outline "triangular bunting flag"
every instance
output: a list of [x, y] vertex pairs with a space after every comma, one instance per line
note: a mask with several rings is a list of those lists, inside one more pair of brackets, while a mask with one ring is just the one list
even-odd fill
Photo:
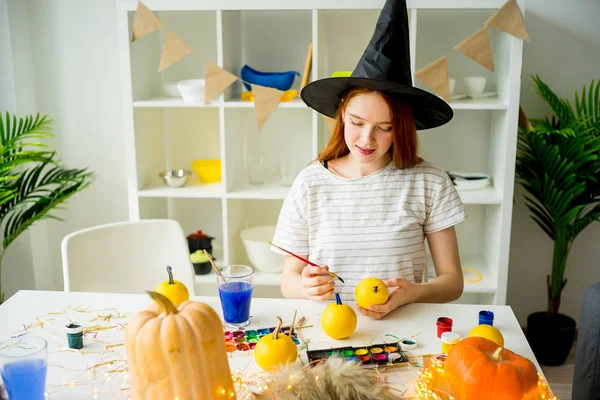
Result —
[[270, 115], [278, 105], [283, 92], [279, 90], [258, 85], [251, 84], [251, 88], [255, 99], [255, 107], [258, 126], [259, 132]]
[[450, 102], [450, 95], [447, 62], [447, 56], [444, 56], [415, 72], [415, 77], [419, 79], [437, 94], [448, 102]]
[[162, 71], [171, 65], [179, 61], [194, 51], [194, 49], [168, 29], [166, 29], [165, 39], [162, 50], [160, 63], [158, 72]]
[[489, 34], [486, 26], [484, 26], [470, 36], [454, 47], [454, 49], [462, 53], [466, 56], [472, 59], [491, 71], [494, 71], [494, 66], [493, 57]]
[[308, 83], [312, 66], [312, 59], [313, 45], [311, 40], [309, 47], [307, 55], [305, 62], [305, 65], [301, 81], [300, 88], [301, 90]]
[[325, 115], [321, 114], [325, 123], [326, 126], [330, 134], [333, 134], [336, 124], [337, 121], [336, 120]]
[[213, 62], [207, 61], [205, 63], [205, 92], [204, 101], [205, 105], [217, 96], [238, 79], [236, 76], [212, 63]]
[[490, 26], [505, 32], [521, 39], [529, 41], [529, 38], [516, 0], [508, 0], [505, 4], [488, 19], [485, 23], [486, 26]]
[[144, 5], [139, 1], [134, 17], [132, 31], [132, 37], [131, 41], [133, 42], [159, 29], [165, 25]]

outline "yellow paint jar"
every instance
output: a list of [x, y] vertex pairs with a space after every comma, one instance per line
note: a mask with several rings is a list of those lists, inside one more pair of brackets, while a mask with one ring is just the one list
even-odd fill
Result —
[[441, 334], [442, 349], [442, 353], [448, 355], [452, 349], [455, 344], [459, 342], [460, 338], [458, 334], [455, 332], [445, 332]]

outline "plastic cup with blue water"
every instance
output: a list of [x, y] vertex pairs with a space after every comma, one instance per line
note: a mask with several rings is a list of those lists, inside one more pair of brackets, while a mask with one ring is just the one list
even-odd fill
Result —
[[220, 269], [222, 277], [217, 275], [219, 296], [221, 301], [223, 313], [224, 321], [229, 324], [241, 327], [247, 326], [250, 322], [250, 310], [254, 281], [254, 268], [244, 265], [228, 265]]
[[14, 400], [24, 399], [31, 400], [44, 400], [47, 371], [47, 344], [46, 340], [40, 337], [26, 335], [21, 337], [10, 339], [0, 343], [0, 374], [4, 383], [9, 399]]

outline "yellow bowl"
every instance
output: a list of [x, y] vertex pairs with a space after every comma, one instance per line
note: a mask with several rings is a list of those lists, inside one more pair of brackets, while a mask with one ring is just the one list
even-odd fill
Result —
[[191, 165], [194, 170], [198, 176], [201, 183], [208, 183], [219, 182], [221, 179], [221, 161], [218, 159], [209, 159], [205, 160], [197, 160], [192, 162]]

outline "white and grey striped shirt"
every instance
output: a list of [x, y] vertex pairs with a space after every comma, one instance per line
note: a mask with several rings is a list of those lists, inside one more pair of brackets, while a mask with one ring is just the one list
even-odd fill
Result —
[[[299, 255], [308, 255], [309, 260], [319, 265], [328, 265], [331, 271], [338, 273], [347, 283], [336, 282], [336, 290], [344, 300], [354, 300], [354, 289], [357, 283], [364, 278], [374, 276], [383, 279], [402, 277], [413, 282], [421, 282], [426, 259], [424, 240], [426, 234], [442, 230], [463, 221], [467, 215], [459, 195], [446, 172], [426, 161], [410, 169], [397, 169], [392, 161], [382, 169], [367, 176], [356, 179], [346, 179], [333, 174], [316, 160], [299, 173], [281, 209], [274, 238], [275, 244]], [[282, 252], [272, 246], [273, 251]]]

